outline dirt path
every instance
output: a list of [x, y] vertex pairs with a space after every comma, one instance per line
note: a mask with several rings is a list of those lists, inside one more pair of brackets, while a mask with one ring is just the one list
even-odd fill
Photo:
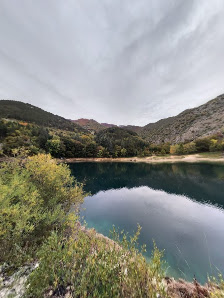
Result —
[[216, 158], [207, 157], [203, 157], [198, 154], [197, 154], [192, 155], [174, 156], [160, 157], [156, 156], [144, 157], [121, 158], [71, 158], [59, 160], [61, 162], [75, 163], [76, 162], [136, 162], [153, 163], [151, 164], [158, 163], [175, 163], [179, 162], [196, 163], [202, 162], [217, 163], [223, 163], [224, 165], [224, 157]]

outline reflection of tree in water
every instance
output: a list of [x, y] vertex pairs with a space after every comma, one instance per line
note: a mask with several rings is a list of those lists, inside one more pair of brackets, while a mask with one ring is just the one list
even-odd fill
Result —
[[224, 182], [224, 172], [223, 167], [216, 167], [215, 166], [214, 171], [218, 179], [223, 180], [223, 184]]
[[143, 163], [77, 163], [70, 165], [73, 175], [81, 182], [85, 180], [85, 189], [93, 194], [94, 194], [102, 190], [116, 189], [124, 187], [131, 188], [141, 186], [147, 186], [154, 189], [159, 189], [169, 193], [185, 195], [198, 201], [207, 202], [224, 206], [223, 198], [224, 188], [224, 166], [209, 164], [157, 164], [155, 165]]

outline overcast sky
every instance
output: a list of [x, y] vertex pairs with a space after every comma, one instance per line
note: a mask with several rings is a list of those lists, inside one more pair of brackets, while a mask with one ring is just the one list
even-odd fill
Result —
[[85, 118], [93, 118], [100, 122], [142, 125], [170, 116], [175, 115], [187, 108], [195, 107], [224, 92], [224, 0], [218, 0], [35, 0], [0, 0], [0, 99], [13, 99], [31, 103], [46, 110], [70, 119]]

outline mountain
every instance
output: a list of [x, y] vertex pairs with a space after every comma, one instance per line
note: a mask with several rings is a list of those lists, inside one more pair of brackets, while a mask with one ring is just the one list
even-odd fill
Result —
[[[163, 119], [154, 123], [150, 123], [143, 127], [131, 125], [119, 125], [120, 128], [137, 133], [138, 135], [151, 143], [159, 144], [164, 142], [177, 143], [191, 141], [201, 137], [209, 136], [218, 132], [224, 128], [224, 95], [221, 95], [216, 98], [196, 108], [186, 110], [176, 116]], [[118, 127], [115, 125], [103, 123], [98, 123], [96, 120], [82, 119], [74, 121], [86, 129], [95, 131], [97, 133], [107, 127]]]
[[83, 118], [76, 120], [72, 120], [72, 122], [77, 124], [84, 128], [85, 129], [86, 129], [90, 131], [99, 132], [100, 130], [105, 129], [105, 127], [96, 121], [92, 119], [88, 119]]
[[[123, 130], [136, 133], [142, 138], [151, 143], [159, 144], [164, 142], [177, 143], [191, 141], [201, 137], [206, 137], [221, 131], [224, 130], [224, 95], [220, 95], [207, 103], [195, 108], [186, 110], [176, 116], [160, 120], [154, 123], [150, 123], [143, 127], [130, 125], [124, 126], [117, 126], [113, 124], [104, 123], [100, 123], [92, 119], [86, 119], [82, 118], [77, 120], [68, 120], [61, 117], [45, 111], [32, 105], [17, 101], [5, 100], [0, 100], [0, 118], [4, 118], [20, 120], [27, 122], [31, 122], [41, 126], [52, 127], [64, 130], [82, 132], [87, 132], [86, 130], [96, 133], [112, 128], [125, 129]], [[117, 135], [121, 136], [119, 130], [115, 130]]]
[[135, 132], [139, 134], [142, 129], [142, 127], [141, 126], [129, 125], [124, 126], [126, 125], [120, 125], [119, 127], [127, 130]]
[[73, 131], [86, 131], [82, 127], [77, 124], [73, 123], [69, 120], [65, 119], [64, 118], [45, 111], [37, 107], [30, 104], [18, 101], [8, 100], [0, 100], [0, 118], [14, 119], [17, 120], [34, 123], [41, 126], [58, 128], [59, 129]]
[[178, 143], [180, 142], [191, 141], [197, 138], [209, 136], [218, 132], [224, 128], [224, 95], [221, 95], [216, 98], [198, 107], [191, 109], [186, 110], [174, 117], [170, 117], [165, 119], [160, 120], [155, 123], [151, 123], [145, 126], [138, 131], [139, 135], [149, 142], [158, 144], [164, 142]]
[[106, 123], [102, 123], [100, 124], [106, 128], [117, 127], [117, 125], [113, 124]]
[[104, 129], [112, 127], [116, 127], [116, 125], [112, 124], [104, 123], [100, 123], [93, 119], [89, 119], [81, 118], [77, 120], [72, 120], [72, 122], [77, 124], [86, 129], [90, 131], [98, 132]]

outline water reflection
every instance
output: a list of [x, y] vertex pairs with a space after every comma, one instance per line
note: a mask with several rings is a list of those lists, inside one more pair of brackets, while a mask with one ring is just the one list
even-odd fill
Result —
[[94, 194], [102, 190], [117, 189], [124, 187], [131, 188], [141, 186], [147, 186], [154, 189], [164, 190], [165, 192], [170, 193], [183, 195], [183, 194], [198, 201], [207, 202], [224, 207], [224, 165], [202, 164], [179, 164], [160, 164], [154, 165], [143, 163], [133, 164], [135, 163], [77, 163], [75, 164], [70, 164], [73, 175], [77, 178], [78, 181], [85, 181], [85, 190]]
[[179, 164], [171, 165], [125, 164], [109, 164], [81, 163], [70, 166], [78, 181], [86, 181], [85, 189], [94, 195], [86, 198], [84, 204], [85, 210], [82, 214], [90, 227], [94, 227], [100, 232], [107, 236], [113, 225], [130, 232], [136, 230], [137, 222], [143, 227], [140, 238], [140, 243], [145, 243], [149, 249], [146, 257], [149, 257], [153, 238], [161, 249], [165, 249], [165, 257], [169, 266], [169, 274], [178, 277], [182, 277], [191, 280], [195, 275], [199, 281], [206, 282], [207, 273], [214, 274], [215, 266], [224, 272], [224, 235], [223, 231], [224, 225], [224, 213], [222, 207], [224, 203], [223, 195], [224, 191], [224, 167], [216, 165]]
[[217, 208], [190, 200], [186, 197], [168, 194], [162, 191], [158, 191], [145, 187], [129, 189], [109, 190], [105, 192], [100, 192], [92, 197], [86, 198], [84, 205], [85, 211], [82, 212], [90, 227], [94, 227], [100, 232], [108, 236], [113, 224], [130, 232], [136, 230], [136, 223], [139, 223], [142, 227], [140, 242], [145, 243], [150, 247], [154, 238], [157, 244], [160, 248], [165, 248], [166, 253], [165, 257], [170, 267], [170, 273], [174, 276], [179, 277], [181, 276], [191, 280], [194, 275], [201, 281], [205, 281], [207, 272], [209, 272], [217, 266], [220, 270], [224, 270], [224, 266], [223, 262], [224, 256], [223, 250], [224, 244], [224, 235], [223, 231], [224, 223], [224, 212]]

